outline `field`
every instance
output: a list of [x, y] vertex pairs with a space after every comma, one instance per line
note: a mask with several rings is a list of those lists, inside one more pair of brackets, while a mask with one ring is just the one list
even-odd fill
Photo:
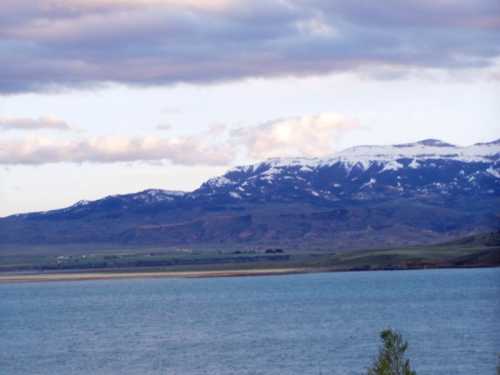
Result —
[[3, 253], [0, 257], [0, 277], [14, 274], [103, 273], [111, 274], [115, 273], [168, 273], [168, 277], [174, 273], [191, 272], [198, 273], [215, 272], [217, 276], [228, 276], [235, 272], [243, 272], [247, 274], [266, 272], [270, 273], [297, 272], [342, 271], [468, 267], [488, 267], [500, 265], [500, 246], [497, 233], [472, 237], [441, 245], [371, 250], [356, 250], [348, 252], [309, 251], [301, 252], [289, 252], [285, 249], [277, 248], [270, 248], [263, 251], [244, 250], [190, 249], [141, 249], [137, 251], [130, 249], [105, 248], [83, 253], [76, 248], [59, 249], [59, 254], [52, 248], [29, 249], [30, 251], [15, 251]]

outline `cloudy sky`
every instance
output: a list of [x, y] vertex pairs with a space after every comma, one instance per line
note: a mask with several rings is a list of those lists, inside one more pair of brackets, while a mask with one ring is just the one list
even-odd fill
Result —
[[353, 145], [401, 143], [436, 137], [461, 146], [500, 138], [500, 2], [496, 0], [383, 0], [45, 0], [1, 0], [0, 19], [0, 215], [62, 207], [81, 199], [96, 199], [109, 194], [132, 192], [147, 188], [191, 190], [210, 177], [223, 173], [228, 167], [276, 156], [323, 156]]

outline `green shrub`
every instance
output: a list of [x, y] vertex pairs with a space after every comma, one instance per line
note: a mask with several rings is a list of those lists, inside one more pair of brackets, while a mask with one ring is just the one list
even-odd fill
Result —
[[380, 336], [384, 345], [380, 350], [377, 358], [374, 364], [368, 371], [368, 375], [416, 375], [416, 373], [410, 369], [410, 362], [404, 356], [408, 346], [407, 342], [403, 340], [401, 334], [395, 331], [389, 329], [381, 332]]

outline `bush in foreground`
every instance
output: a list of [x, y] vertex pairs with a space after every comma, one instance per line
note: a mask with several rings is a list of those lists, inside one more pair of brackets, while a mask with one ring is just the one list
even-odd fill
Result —
[[380, 350], [377, 358], [374, 364], [368, 371], [367, 375], [416, 375], [416, 372], [411, 370], [409, 360], [405, 359], [404, 355], [408, 346], [407, 342], [403, 340], [401, 334], [395, 331], [389, 329], [381, 332], [380, 336], [384, 345]]

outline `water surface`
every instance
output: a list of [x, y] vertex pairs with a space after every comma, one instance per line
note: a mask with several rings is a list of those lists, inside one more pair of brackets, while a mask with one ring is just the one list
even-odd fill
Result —
[[467, 270], [390, 271], [201, 279], [149, 279], [17, 284], [0, 284], [0, 373], [12, 375], [24, 374], [184, 374], [363, 374], [377, 354], [379, 332], [388, 326], [400, 330], [410, 343], [408, 354], [418, 375], [445, 375], [495, 374], [496, 354], [500, 352], [500, 269], [473, 269]]

